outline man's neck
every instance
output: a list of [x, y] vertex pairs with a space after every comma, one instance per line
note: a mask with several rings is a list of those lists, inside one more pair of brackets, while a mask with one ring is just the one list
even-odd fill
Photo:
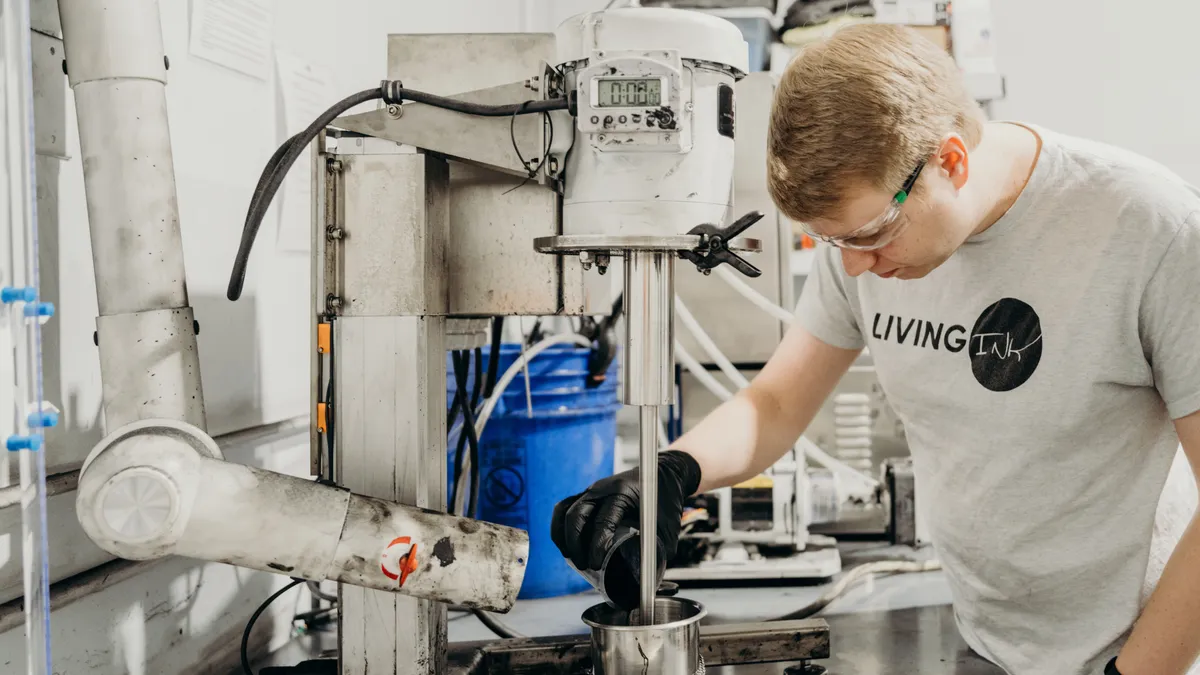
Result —
[[970, 156], [971, 182], [977, 186], [978, 224], [971, 235], [979, 234], [997, 222], [1017, 201], [1033, 173], [1041, 147], [1041, 138], [1030, 129], [1019, 125], [990, 121], [985, 127], [982, 141]]

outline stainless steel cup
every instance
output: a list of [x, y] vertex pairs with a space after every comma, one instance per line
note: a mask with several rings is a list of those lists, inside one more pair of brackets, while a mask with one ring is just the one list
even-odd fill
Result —
[[[639, 532], [637, 528], [625, 526], [618, 528], [611, 547], [608, 551], [599, 571], [591, 570], [579, 570], [568, 560], [569, 564], [586, 579], [602, 595], [606, 602], [615, 608], [628, 611], [640, 606], [640, 545]], [[657, 561], [658, 572], [655, 580], [656, 588], [660, 584], [665, 573], [666, 563], [664, 557], [660, 554]]]
[[594, 675], [619, 675], [640, 674], [663, 675], [703, 675], [704, 665], [700, 650], [700, 622], [707, 612], [699, 603], [683, 598], [656, 598], [653, 625], [639, 625], [638, 610], [627, 612], [605, 604], [598, 604], [585, 611], [581, 619], [591, 627], [591, 650]]

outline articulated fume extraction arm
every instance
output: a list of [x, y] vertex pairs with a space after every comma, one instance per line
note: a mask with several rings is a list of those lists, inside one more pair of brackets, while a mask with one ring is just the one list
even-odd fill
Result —
[[207, 433], [194, 317], [187, 295], [165, 95], [166, 68], [157, 0], [59, 0], [71, 88], [75, 93], [99, 310], [97, 322], [107, 436], [92, 450], [80, 473], [76, 511], [87, 536], [114, 555], [135, 560], [177, 555], [221, 562], [313, 580], [329, 580], [473, 607], [504, 611], [512, 607], [522, 581], [528, 550], [528, 536], [517, 530], [359, 495], [333, 486], [224, 461], [218, 446]]

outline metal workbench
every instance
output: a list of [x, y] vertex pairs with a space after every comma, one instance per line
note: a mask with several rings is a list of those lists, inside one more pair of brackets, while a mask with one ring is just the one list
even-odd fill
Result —
[[[831, 675], [1004, 675], [1004, 671], [971, 652], [957, 630], [951, 608], [943, 605], [884, 611], [833, 615], [826, 617], [830, 627], [831, 658], [816, 662], [825, 667]], [[788, 664], [730, 667], [708, 670], [715, 675], [772, 675], [783, 672]]]

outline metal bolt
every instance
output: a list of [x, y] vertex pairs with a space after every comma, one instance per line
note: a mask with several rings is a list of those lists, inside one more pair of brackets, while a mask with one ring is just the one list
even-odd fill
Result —
[[607, 272], [610, 261], [610, 257], [608, 253], [595, 254], [595, 261], [599, 274], [603, 275]]
[[342, 307], [343, 303], [342, 299], [340, 297], [333, 295], [327, 297], [327, 308], [332, 314]]
[[558, 160], [551, 156], [548, 160], [549, 171], [552, 175], [558, 173], [559, 167]]
[[581, 251], [579, 255], [579, 259], [584, 270], [586, 271], [592, 269], [594, 260], [591, 251]]
[[403, 106], [396, 104], [389, 104], [386, 109], [388, 115], [394, 119], [402, 118], [403, 112]]
[[606, 136], [603, 134], [601, 134], [596, 138], [599, 139], [597, 140], [602, 142], [606, 140]]
[[690, 112], [694, 109], [694, 105], [693, 102], [689, 101], [684, 106], [684, 110]]
[[337, 159], [330, 158], [327, 162], [327, 167], [330, 172], [337, 173], [341, 172], [343, 169], [343, 164], [341, 160]]
[[711, 269], [705, 269], [701, 270], [704, 275], [707, 276], [711, 275], [712, 271]]
[[331, 226], [327, 228], [327, 239], [334, 241], [340, 240], [344, 238], [345, 234], [342, 228], [335, 226]]

